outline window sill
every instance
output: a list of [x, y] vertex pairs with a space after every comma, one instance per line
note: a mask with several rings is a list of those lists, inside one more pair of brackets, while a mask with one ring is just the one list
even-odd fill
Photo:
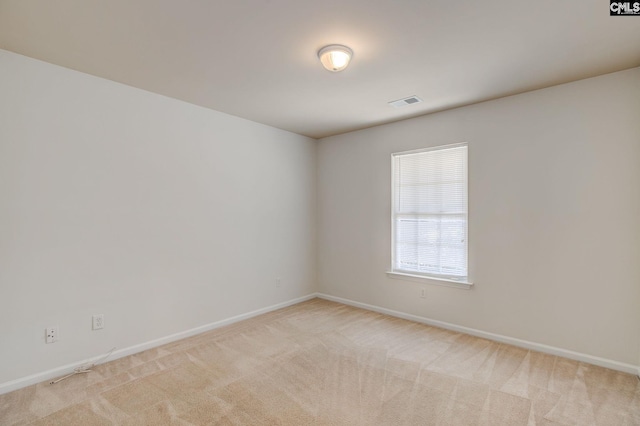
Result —
[[450, 279], [435, 277], [425, 276], [399, 272], [391, 271], [387, 271], [386, 273], [388, 277], [395, 279], [424, 283], [429, 283], [435, 285], [465, 289], [470, 290], [474, 283], [467, 281], [459, 281]]

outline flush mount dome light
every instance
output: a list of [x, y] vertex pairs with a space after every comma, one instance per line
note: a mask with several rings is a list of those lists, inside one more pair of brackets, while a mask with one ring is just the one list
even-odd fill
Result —
[[318, 56], [323, 66], [328, 70], [334, 72], [338, 72], [344, 70], [348, 65], [354, 52], [348, 47], [343, 45], [328, 45], [318, 51]]

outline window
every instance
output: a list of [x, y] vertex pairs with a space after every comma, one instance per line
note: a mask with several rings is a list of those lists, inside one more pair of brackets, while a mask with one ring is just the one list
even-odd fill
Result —
[[415, 275], [441, 279], [467, 282], [467, 144], [457, 144], [434, 148], [393, 154], [392, 159], [392, 273]]

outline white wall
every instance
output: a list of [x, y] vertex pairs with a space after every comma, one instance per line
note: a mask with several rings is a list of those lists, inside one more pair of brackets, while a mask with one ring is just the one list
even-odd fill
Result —
[[[637, 365], [640, 354], [640, 119], [640, 68], [325, 139], [318, 144], [318, 196], [316, 201], [316, 142], [301, 136], [20, 56], [0, 51], [0, 384], [99, 355], [112, 347], [125, 348], [312, 293], [316, 288], [316, 210], [318, 215], [318, 273], [321, 292], [395, 310]], [[390, 279], [385, 274], [390, 262], [390, 153], [462, 141], [470, 143], [470, 248], [473, 289], [468, 291]], [[44, 329], [51, 324], [60, 326], [60, 342], [44, 344]], [[106, 329], [91, 332], [91, 314], [105, 313]], [[422, 286], [428, 288], [427, 299], [417, 297]], [[281, 288], [274, 287], [277, 275], [283, 278]]]
[[[320, 292], [372, 305], [629, 364], [637, 366], [640, 341], [640, 68], [630, 70], [324, 139], [319, 142], [318, 280]], [[385, 274], [390, 265], [390, 153], [460, 142], [469, 142], [470, 218], [470, 275], [475, 284], [471, 291], [387, 278]], [[427, 299], [419, 298], [419, 288], [427, 286]]]
[[[0, 336], [0, 384], [101, 354], [116, 346], [121, 349], [315, 292], [316, 141], [308, 138], [0, 50]], [[60, 342], [44, 344], [44, 329], [51, 324], [60, 326]], [[104, 313], [106, 329], [91, 332], [91, 314]], [[282, 287], [276, 288], [275, 277], [282, 277]]]

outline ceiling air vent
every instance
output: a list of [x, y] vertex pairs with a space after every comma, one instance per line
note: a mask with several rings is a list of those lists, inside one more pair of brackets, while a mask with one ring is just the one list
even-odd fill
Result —
[[424, 101], [420, 98], [414, 95], [414, 96], [409, 97], [394, 101], [388, 102], [389, 105], [395, 108], [405, 107], [406, 106], [423, 102]]

